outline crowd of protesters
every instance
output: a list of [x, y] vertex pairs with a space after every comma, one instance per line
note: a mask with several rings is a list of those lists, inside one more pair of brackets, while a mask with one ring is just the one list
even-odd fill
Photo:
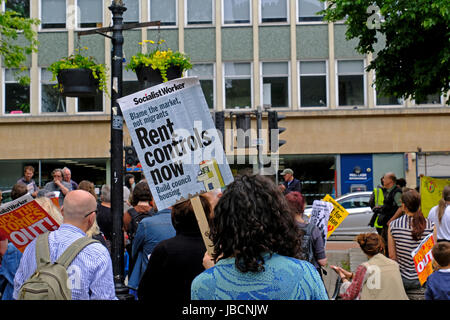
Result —
[[[303, 216], [305, 201], [300, 187], [290, 190], [290, 185], [295, 183], [292, 170], [283, 172], [287, 187], [281, 188], [266, 176], [247, 174], [236, 176], [233, 182], [222, 190], [215, 190], [199, 196], [209, 227], [209, 237], [214, 245], [210, 255], [205, 246], [191, 202], [185, 201], [168, 208], [157, 208], [145, 178], [138, 182], [132, 176], [127, 176], [124, 191], [123, 237], [128, 260], [127, 285], [135, 299], [149, 301], [172, 299], [179, 301], [198, 300], [249, 300], [253, 299], [290, 300], [329, 300], [323, 279], [323, 269], [328, 263], [323, 240], [317, 227], [306, 222]], [[426, 299], [450, 299], [450, 186], [445, 187], [441, 201], [431, 211], [426, 219], [420, 209], [420, 194], [415, 190], [397, 187], [395, 175], [388, 173], [382, 178], [384, 203], [379, 205], [381, 216], [374, 217], [374, 225], [380, 227], [377, 233], [360, 234], [356, 241], [369, 260], [359, 266], [354, 273], [337, 266], [330, 266], [342, 280], [340, 299], [393, 300], [408, 299], [407, 290], [421, 287], [410, 252], [429, 234], [433, 232], [438, 242], [433, 249], [433, 273], [423, 287]], [[71, 179], [70, 168], [56, 169], [52, 172], [53, 180], [39, 191], [32, 177], [35, 170], [25, 166], [24, 175], [13, 187], [12, 198], [17, 199], [29, 192], [60, 226], [58, 230], [48, 233], [48, 251], [51, 262], [56, 261], [71, 244], [86, 237], [98, 240], [85, 245], [70, 265], [79, 269], [81, 277], [77, 286], [71, 288], [71, 299], [117, 299], [114, 289], [111, 257], [112, 223], [110, 185], [102, 185], [99, 198], [91, 181], [83, 180], [78, 184]], [[2, 300], [19, 299], [26, 296], [22, 287], [34, 273], [41, 260], [36, 258], [42, 253], [39, 237], [31, 242], [22, 253], [0, 235], [0, 287]], [[58, 206], [48, 198], [58, 195]]]

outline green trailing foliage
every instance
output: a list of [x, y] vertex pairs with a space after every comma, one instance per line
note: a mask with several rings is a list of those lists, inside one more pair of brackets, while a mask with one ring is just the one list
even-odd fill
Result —
[[[0, 12], [0, 56], [3, 58], [2, 65], [7, 68], [19, 69], [16, 73], [20, 84], [27, 85], [31, 82], [29, 76], [18, 76], [21, 71], [28, 69], [25, 63], [27, 56], [33, 52], [37, 52], [39, 43], [37, 39], [37, 32], [32, 29], [40, 24], [40, 20], [28, 18], [24, 17], [24, 12], [20, 12], [9, 9], [2, 12]], [[27, 41], [25, 45], [17, 43], [20, 35]], [[5, 0], [0, 0], [0, 6], [7, 2]], [[13, 6], [13, 8], [20, 8], [20, 6]]]
[[[420, 100], [425, 100], [427, 96], [435, 94], [444, 95], [447, 104], [450, 104], [448, 93], [450, 89], [450, 4], [449, 0], [330, 0], [326, 9], [319, 14], [324, 14], [325, 20], [333, 22], [343, 20], [347, 26], [346, 35], [347, 40], [355, 38], [359, 40], [356, 50], [362, 54], [377, 53], [366, 70], [375, 70], [375, 84], [377, 91], [383, 95]], [[385, 46], [380, 50], [375, 50], [376, 43], [382, 36], [385, 40]]]
[[[74, 69], [78, 68], [83, 69], [90, 69], [92, 72], [94, 78], [99, 80], [99, 89], [104, 92], [109, 96], [107, 85], [108, 87], [107, 78], [107, 69], [104, 64], [100, 64], [95, 61], [94, 57], [90, 56], [84, 56], [82, 53], [83, 50], [88, 50], [87, 46], [80, 49], [75, 49], [75, 53], [56, 61], [50, 65], [48, 69], [52, 72], [53, 76], [52, 81], [55, 81], [60, 71], [66, 69]], [[56, 87], [59, 87], [59, 90], [63, 90], [60, 84], [57, 84]]]
[[146, 46], [147, 42], [156, 46], [150, 52], [146, 53], [139, 53], [131, 57], [130, 61], [125, 67], [126, 70], [131, 70], [136, 71], [137, 68], [141, 66], [149, 67], [149, 66], [155, 70], [158, 69], [164, 82], [168, 82], [167, 75], [167, 69], [172, 66], [179, 66], [182, 72], [192, 68], [192, 65], [188, 56], [178, 51], [174, 52], [169, 48], [162, 50], [161, 45], [166, 41], [160, 40], [156, 43], [152, 40], [145, 40], [138, 43], [142, 46]]

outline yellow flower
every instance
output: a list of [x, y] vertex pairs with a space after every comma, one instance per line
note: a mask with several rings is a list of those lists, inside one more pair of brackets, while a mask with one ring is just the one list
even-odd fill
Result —
[[140, 42], [137, 44], [142, 45], [143, 45], [143, 42]]

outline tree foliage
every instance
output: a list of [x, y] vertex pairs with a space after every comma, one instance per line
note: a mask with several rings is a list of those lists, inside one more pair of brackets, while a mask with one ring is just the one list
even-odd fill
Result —
[[[33, 52], [37, 52], [38, 48], [37, 33], [33, 30], [33, 26], [40, 24], [40, 20], [24, 17], [22, 12], [18, 12], [8, 8], [8, 9], [0, 12], [0, 56], [3, 58], [2, 65], [7, 68], [13, 68], [21, 70], [27, 69], [25, 63], [28, 55], [29, 55]], [[23, 76], [19, 79], [22, 84], [29, 83], [29, 76]], [[0, 0], [0, 5], [2, 5], [8, 0]], [[19, 37], [25, 39], [25, 45], [23, 41], [18, 41]], [[20, 6], [12, 6], [15, 7], [20, 8]]]
[[359, 41], [356, 50], [362, 54], [373, 53], [377, 42], [381, 35], [385, 40], [385, 46], [376, 55], [366, 70], [375, 70], [375, 85], [378, 92], [384, 95], [421, 100], [426, 100], [426, 96], [438, 93], [445, 96], [449, 105], [450, 101], [447, 96], [450, 89], [450, 0], [331, 0], [323, 12], [326, 20], [335, 22], [344, 19], [347, 26], [346, 35], [347, 41], [356, 37]]

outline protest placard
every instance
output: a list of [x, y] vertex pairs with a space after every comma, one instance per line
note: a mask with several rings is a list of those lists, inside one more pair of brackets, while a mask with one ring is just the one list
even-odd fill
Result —
[[432, 249], [435, 243], [434, 240], [433, 233], [431, 233], [426, 237], [424, 238], [416, 249], [411, 252], [411, 255], [413, 259], [420, 283], [422, 285], [425, 283], [429, 275], [433, 272], [432, 263], [433, 258], [432, 253]]
[[327, 240], [329, 237], [349, 214], [347, 210], [344, 208], [328, 194], [321, 200], [329, 202], [333, 205], [333, 209], [331, 213], [328, 221], [327, 230], [328, 230], [327, 235]]
[[197, 76], [172, 80], [143, 90], [117, 100], [121, 109], [144, 174], [146, 178], [158, 209], [164, 209], [197, 196], [205, 192], [225, 187], [234, 180], [226, 158], [219, 134], [215, 127]]
[[36, 237], [40, 234], [49, 231], [56, 230], [59, 226], [55, 220], [36, 202], [30, 194], [27, 194], [13, 201], [7, 203], [0, 207], [0, 233], [7, 237], [10, 242], [19, 250], [23, 252], [28, 244]]
[[421, 210], [426, 218], [428, 216], [429, 212], [432, 207], [438, 205], [439, 201], [442, 197], [442, 193], [445, 186], [450, 184], [450, 179], [440, 179], [426, 176], [422, 176], [420, 179], [421, 208]]
[[159, 209], [167, 208], [177, 203], [191, 198], [207, 191], [223, 187], [233, 181], [232, 175], [220, 140], [197, 77], [189, 77], [174, 80], [143, 90], [117, 100], [119, 103], [143, 171], [155, 200], [156, 204]]
[[317, 226], [321, 233], [323, 240], [324, 244], [326, 244], [327, 237], [328, 231], [328, 223], [330, 215], [333, 209], [333, 205], [329, 202], [318, 200], [313, 201], [312, 211], [311, 215], [310, 222]]

